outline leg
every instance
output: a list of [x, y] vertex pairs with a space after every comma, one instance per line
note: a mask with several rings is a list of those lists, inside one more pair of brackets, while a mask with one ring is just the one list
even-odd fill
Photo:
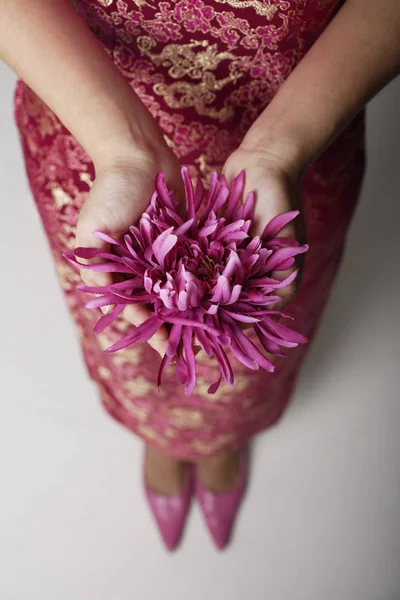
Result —
[[148, 444], [146, 446], [145, 469], [145, 476], [146, 484], [151, 491], [163, 495], [175, 495], [181, 492], [183, 488], [186, 469], [186, 462], [175, 458]]
[[233, 489], [237, 483], [239, 474], [239, 461], [241, 452], [240, 448], [232, 451], [212, 457], [200, 460], [197, 467], [200, 480], [204, 487], [214, 492], [224, 493]]

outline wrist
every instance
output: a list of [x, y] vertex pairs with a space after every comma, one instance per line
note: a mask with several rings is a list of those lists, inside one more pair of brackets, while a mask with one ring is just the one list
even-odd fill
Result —
[[90, 137], [90, 146], [89, 153], [96, 168], [103, 170], [117, 165], [132, 164], [133, 160], [149, 158], [155, 160], [168, 148], [160, 128], [148, 109], [140, 102], [136, 96], [131, 95], [129, 107], [115, 106], [114, 102], [109, 110], [103, 112], [101, 133], [97, 130], [94, 135]]
[[149, 162], [156, 164], [160, 161], [161, 154], [168, 148], [163, 139], [155, 139], [155, 136], [151, 137], [129, 132], [123, 133], [117, 133], [103, 142], [91, 156], [95, 167], [96, 172], [111, 171], [123, 169]]
[[302, 177], [307, 168], [314, 161], [314, 154], [311, 148], [307, 148], [302, 142], [301, 137], [294, 132], [282, 131], [274, 127], [269, 130], [259, 131], [255, 128], [250, 128], [240, 146], [247, 151], [257, 152], [260, 156], [264, 156], [267, 161], [273, 163], [286, 172], [291, 173], [295, 176]]
[[295, 112], [286, 111], [277, 103], [272, 102], [257, 119], [250, 128], [243, 139], [241, 146], [249, 150], [254, 150], [269, 155], [281, 164], [285, 170], [298, 174], [302, 176], [307, 169], [316, 159], [330, 141], [330, 135], [326, 123], [324, 128], [311, 120], [313, 119], [302, 120], [295, 116]]
[[146, 178], [150, 177], [153, 182], [157, 172], [161, 170], [166, 178], [166, 182], [170, 189], [175, 191], [184, 197], [183, 184], [180, 169], [180, 161], [170, 148], [159, 129], [159, 135], [151, 138], [142, 138], [139, 142], [136, 136], [116, 136], [103, 145], [93, 161], [97, 178], [98, 176], [107, 177], [116, 175], [120, 177], [130, 179], [132, 176]]

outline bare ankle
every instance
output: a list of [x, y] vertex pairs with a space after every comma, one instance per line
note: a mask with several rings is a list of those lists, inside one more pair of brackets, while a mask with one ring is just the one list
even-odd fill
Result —
[[199, 474], [201, 482], [206, 488], [216, 492], [224, 493], [233, 489], [238, 481], [240, 452], [239, 449], [216, 456], [201, 460], [198, 465]]
[[162, 452], [153, 446], [147, 445], [145, 457], [145, 476], [146, 486], [153, 492], [164, 495], [174, 495], [179, 493], [182, 489], [184, 485], [185, 465], [182, 461]]

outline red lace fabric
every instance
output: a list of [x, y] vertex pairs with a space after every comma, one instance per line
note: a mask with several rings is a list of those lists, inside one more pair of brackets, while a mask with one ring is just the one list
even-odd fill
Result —
[[[336, 0], [235, 0], [76, 0], [72, 3], [158, 122], [169, 144], [193, 176], [200, 175], [207, 186], [210, 171], [221, 167], [228, 156], [240, 143], [245, 133], [325, 27], [341, 3]], [[207, 395], [208, 384], [216, 379], [216, 368], [212, 360], [200, 356], [198, 384], [192, 397], [186, 399], [173, 371], [165, 375], [163, 389], [159, 393], [154, 385], [160, 358], [146, 343], [108, 356], [102, 351], [121, 336], [129, 325], [121, 317], [110, 330], [96, 336], [91, 332], [99, 315], [83, 307], [84, 296], [74, 291], [80, 276], [60, 257], [64, 251], [73, 248], [77, 216], [94, 179], [93, 164], [81, 146], [50, 110], [23, 81], [19, 80], [15, 92], [15, 116], [21, 140], [29, 183], [45, 229], [63, 290], [76, 327], [90, 376], [96, 381], [105, 407], [110, 414], [138, 435], [175, 455], [194, 458], [227, 450], [276, 422], [290, 399], [307, 347], [291, 350], [287, 359], [277, 359], [277, 372], [249, 371], [232, 358], [237, 378], [233, 387], [222, 385], [215, 395]], [[303, 184], [303, 207], [307, 222], [310, 246], [300, 292], [287, 311], [295, 318], [294, 327], [310, 338], [314, 335], [342, 256], [346, 235], [358, 197], [364, 166], [364, 115], [360, 115], [308, 171]]]

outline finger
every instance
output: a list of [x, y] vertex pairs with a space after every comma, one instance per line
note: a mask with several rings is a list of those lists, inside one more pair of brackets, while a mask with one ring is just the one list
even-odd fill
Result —
[[[110, 285], [114, 282], [112, 273], [97, 272], [97, 271], [85, 268], [81, 268], [80, 271], [80, 275], [83, 282], [86, 285], [94, 287], [101, 287]], [[107, 251], [110, 249], [110, 245], [96, 237], [95, 235], [92, 235], [90, 241], [86, 240], [86, 236], [82, 236], [78, 228], [76, 239], [75, 249], [82, 247], [85, 248], [95, 248], [99, 250]], [[80, 257], [79, 260], [80, 263], [89, 266], [103, 261], [101, 259], [86, 259]], [[109, 314], [115, 307], [115, 305], [110, 305], [99, 308], [105, 314]]]
[[[274, 309], [283, 311], [293, 300], [297, 294], [301, 280], [305, 257], [305, 253], [301, 253], [286, 261], [288, 265], [283, 263], [273, 270], [271, 276], [278, 281], [283, 281], [295, 273], [297, 273], [296, 278], [286, 285], [276, 290], [276, 295], [282, 299], [281, 302], [274, 305]], [[294, 240], [301, 246], [306, 245], [306, 230], [304, 217], [300, 211], [295, 219], [289, 222], [282, 230], [277, 233], [276, 238], [286, 238]]]
[[[277, 290], [273, 294], [281, 298], [281, 301], [273, 305], [273, 309], [276, 310], [283, 311], [293, 300], [296, 296], [298, 289], [298, 284], [296, 280], [284, 287]], [[279, 281], [282, 281], [293, 273], [296, 269], [292, 268], [284, 271], [273, 271], [271, 277]]]
[[[93, 271], [83, 268], [85, 269], [80, 269], [80, 275], [82, 280], [84, 284], [93, 287], [101, 287], [110, 285], [114, 282], [111, 273], [106, 273]], [[103, 314], [109, 314], [115, 307], [115, 305], [108, 305], [108, 306], [99, 307]], [[87, 265], [94, 264], [100, 261], [94, 259], [90, 261], [86, 259], [80, 259], [80, 262]]]
[[[149, 309], [149, 308], [143, 305], [129, 305], [124, 308], [123, 314], [126, 319], [136, 326], [140, 325], [151, 317], [153, 313]], [[164, 356], [167, 347], [168, 339], [168, 333], [167, 328], [163, 325], [148, 341], [149, 345], [155, 349], [161, 356]]]
[[[282, 281], [289, 276], [295, 271], [297, 271], [297, 277], [293, 282], [277, 291], [277, 295], [282, 298], [282, 302], [273, 307], [278, 310], [284, 310], [296, 296], [300, 286], [306, 257], [305, 253], [295, 255], [293, 267], [283, 270], [276, 270], [272, 272], [272, 277], [278, 281]], [[301, 245], [305, 245], [307, 241], [306, 223], [302, 213], [300, 213], [295, 220], [290, 223], [279, 233], [277, 237], [290, 237], [296, 240]]]
[[167, 341], [157, 341], [152, 338], [147, 342], [161, 357], [162, 358], [164, 356], [167, 348]]
[[[108, 273], [101, 273], [89, 270], [90, 269], [81, 269], [80, 274], [82, 281], [87, 285], [93, 287], [101, 287], [111, 285], [113, 282], [112, 276]], [[95, 263], [92, 261], [85, 261], [85, 264]], [[84, 258], [79, 261], [84, 263]]]
[[[295, 261], [298, 255], [294, 258], [293, 265], [288, 268], [283, 270], [278, 268], [278, 269], [272, 271], [271, 275], [273, 279], [281, 282], [283, 281], [292, 275], [297, 271], [297, 277], [290, 283], [281, 288], [276, 290], [275, 295], [281, 298], [281, 302], [273, 306], [274, 310], [279, 310], [283, 311], [289, 304], [293, 300], [296, 295], [299, 283], [299, 275], [301, 266], [298, 261]], [[277, 237], [296, 239], [298, 241], [297, 233], [293, 222], [291, 222], [283, 229], [278, 233]]]

